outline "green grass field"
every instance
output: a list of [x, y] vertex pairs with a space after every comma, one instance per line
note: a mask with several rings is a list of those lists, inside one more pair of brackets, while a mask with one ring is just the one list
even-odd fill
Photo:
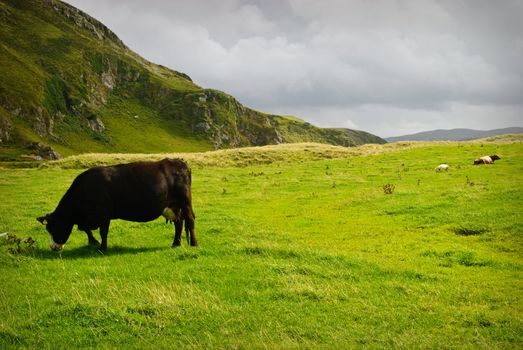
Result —
[[[391, 145], [345, 149], [314, 145], [288, 146], [222, 151], [186, 156], [193, 168], [193, 192], [199, 248], [182, 247], [172, 250], [173, 228], [160, 219], [147, 223], [112, 221], [105, 255], [88, 246], [85, 233], [75, 230], [61, 255], [48, 250], [49, 236], [34, 218], [53, 210], [75, 176], [81, 172], [80, 166], [136, 159], [130, 155], [86, 156], [53, 163], [42, 169], [0, 169], [0, 233], [9, 232], [23, 238], [30, 236], [37, 242], [30, 248], [23, 242], [19, 253], [14, 242], [0, 237], [0, 348], [169, 348], [196, 349], [219, 348], [304, 349], [308, 348], [343, 349], [347, 348], [514, 349], [523, 347], [523, 144], [520, 137], [513, 142], [432, 143], [411, 146]], [[490, 166], [472, 166], [475, 157], [496, 152], [503, 158]], [[444, 161], [450, 165], [450, 171], [437, 174], [433, 168]], [[389, 183], [394, 190], [387, 195], [383, 187]]]

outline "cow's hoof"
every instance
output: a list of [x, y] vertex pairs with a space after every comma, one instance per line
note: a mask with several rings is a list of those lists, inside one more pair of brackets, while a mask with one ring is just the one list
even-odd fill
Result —
[[91, 246], [93, 246], [98, 249], [101, 247], [100, 241], [99, 243], [97, 240], [92, 240], [94, 241], [90, 241], [87, 243]]

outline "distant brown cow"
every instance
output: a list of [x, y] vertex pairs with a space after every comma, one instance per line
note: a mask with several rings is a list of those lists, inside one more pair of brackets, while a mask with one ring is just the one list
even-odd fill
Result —
[[474, 161], [474, 165], [487, 164], [493, 164], [495, 160], [497, 160], [501, 159], [500, 157], [496, 155], [491, 155], [493, 156], [484, 156], [479, 158]]
[[[195, 218], [192, 207], [191, 180], [191, 171], [187, 164], [181, 159], [165, 159], [155, 162], [139, 162], [109, 166], [94, 167], [78, 175], [59, 203], [54, 212], [36, 219], [44, 224], [52, 239], [51, 246], [52, 250], [61, 250], [70, 236], [73, 226], [77, 225], [79, 229], [85, 231], [88, 237], [89, 243], [97, 246], [104, 252], [107, 248], [107, 238], [110, 221], [116, 219], [139, 222], [147, 222], [155, 219], [162, 215], [175, 224], [175, 233], [172, 247], [181, 245], [181, 235], [182, 227], [184, 220], [186, 233], [190, 236], [190, 245], [196, 246], [197, 242], [194, 230], [194, 222]], [[101, 245], [94, 237], [91, 231], [100, 228]]]

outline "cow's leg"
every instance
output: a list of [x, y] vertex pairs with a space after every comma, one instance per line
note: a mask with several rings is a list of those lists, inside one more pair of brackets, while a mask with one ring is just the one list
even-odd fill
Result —
[[100, 250], [102, 251], [106, 251], [107, 249], [107, 238], [110, 222], [110, 220], [108, 220], [101, 225], [100, 226], [100, 234], [102, 242], [101, 241]]
[[175, 233], [174, 240], [172, 246], [173, 247], [177, 247], [181, 245], [181, 237], [183, 222], [183, 220], [178, 216], [174, 221]]
[[195, 224], [194, 225], [195, 220], [195, 216], [193, 211], [192, 206], [189, 205], [186, 209], [184, 214], [185, 224], [185, 230], [187, 235], [187, 232], [190, 236], [190, 245], [193, 246], [198, 246], [197, 241], [194, 230]]
[[92, 230], [85, 230], [86, 233], [88, 238], [88, 244], [91, 245], [96, 246], [98, 248], [100, 247], [100, 243], [99, 242], [93, 235], [91, 231]]

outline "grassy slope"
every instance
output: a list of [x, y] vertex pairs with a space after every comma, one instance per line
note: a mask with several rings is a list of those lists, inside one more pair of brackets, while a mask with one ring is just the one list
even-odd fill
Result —
[[[279, 158], [273, 148], [249, 149], [249, 163], [235, 149], [193, 156], [193, 189], [200, 248], [169, 249], [173, 231], [161, 219], [147, 224], [114, 221], [111, 226], [108, 253], [104, 256], [85, 246], [86, 238], [82, 232], [74, 233], [61, 257], [47, 250], [47, 235], [33, 218], [52, 209], [80, 170], [41, 169], [1, 170], [0, 230], [37, 239], [35, 251], [20, 255], [7, 254], [5, 241], [0, 247], [0, 344], [4, 347], [28, 347], [115, 346], [175, 348], [345, 348], [363, 346], [370, 348], [517, 348], [523, 346], [522, 296], [523, 234], [521, 204], [523, 197], [523, 144], [473, 142], [469, 143], [436, 143], [391, 149], [392, 145], [380, 146], [389, 151], [382, 153], [363, 147], [360, 154], [318, 161], [318, 157], [337, 157], [333, 150], [307, 144], [308, 151], [295, 151], [296, 161]], [[492, 166], [471, 166], [474, 156], [498, 152], [503, 158]], [[433, 168], [443, 160], [452, 166], [448, 173], [435, 173]], [[394, 193], [386, 196], [381, 187], [388, 182], [395, 185]], [[230, 165], [222, 167], [210, 160], [215, 157]], [[287, 156], [294, 151], [281, 147]], [[241, 166], [230, 166], [236, 160]]]
[[[109, 70], [109, 66], [118, 68], [121, 75], [131, 72], [138, 72], [145, 77], [143, 83], [160, 85], [174, 92], [185, 93], [202, 90], [198, 86], [167, 69], [147, 62], [125, 48], [119, 46], [108, 40], [100, 41], [92, 33], [75, 25], [46, 6], [42, 6], [38, 0], [23, 3], [6, 1], [0, 4], [4, 17], [9, 20], [1, 30], [1, 79], [4, 104], [13, 109], [22, 107], [21, 116], [11, 119], [16, 129], [13, 142], [0, 148], [0, 152], [7, 156], [28, 152], [23, 148], [26, 141], [40, 142], [51, 145], [63, 155], [67, 155], [89, 151], [139, 151], [148, 153], [161, 152], [180, 146], [184, 151], [207, 150], [212, 148], [208, 140], [191, 136], [187, 126], [158, 116], [158, 112], [149, 109], [143, 101], [138, 101], [132, 96], [140, 93], [144, 87], [139, 84], [123, 84], [122, 91], [109, 92], [100, 79], [101, 74]], [[39, 136], [33, 129], [38, 108], [42, 113], [40, 118], [46, 119], [58, 112], [62, 114], [61, 118], [54, 116], [53, 138]], [[97, 114], [107, 127], [108, 131], [98, 135], [87, 128], [85, 118]], [[141, 119], [135, 120], [132, 128], [125, 122], [125, 117], [130, 113], [137, 113], [143, 110], [149, 110]], [[103, 95], [108, 102], [104, 107], [79, 108], [81, 104], [99, 105]]]
[[[64, 156], [86, 152], [131, 152], [154, 153], [176, 150], [191, 151], [203, 151], [218, 148], [279, 143], [276, 130], [289, 142], [323, 142], [347, 146], [370, 142], [385, 142], [376, 136], [360, 132], [332, 129], [321, 129], [294, 118], [271, 116], [244, 107], [231, 96], [219, 91], [204, 89], [194, 84], [183, 74], [146, 61], [121, 44], [101, 23], [77, 13], [70, 19], [54, 10], [53, 6], [71, 14], [75, 11], [61, 3], [45, 0], [0, 0], [0, 18], [3, 24], [0, 29], [0, 132], [5, 120], [9, 120], [14, 128], [9, 142], [0, 143], [0, 159], [9, 159], [29, 151], [25, 148], [30, 141], [49, 144]], [[90, 129], [87, 121], [96, 117], [104, 123], [106, 131], [98, 133]], [[102, 40], [91, 31], [75, 23], [87, 23], [95, 27], [98, 33], [105, 33], [106, 37]], [[142, 118], [128, 120], [136, 114]]]

